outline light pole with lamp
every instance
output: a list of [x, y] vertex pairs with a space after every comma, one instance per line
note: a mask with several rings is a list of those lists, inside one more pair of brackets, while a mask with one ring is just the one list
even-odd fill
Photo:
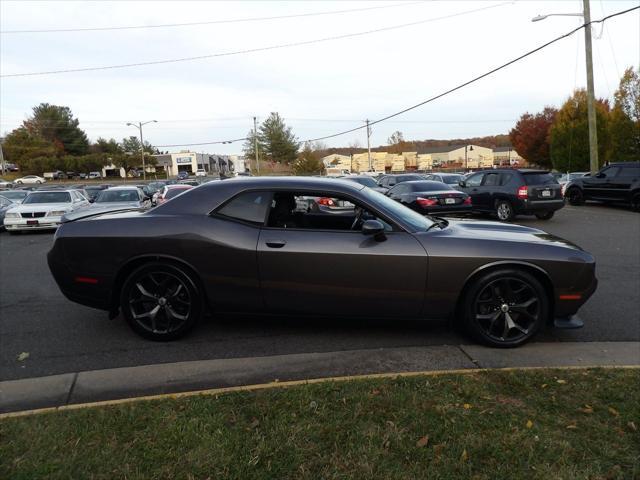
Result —
[[465, 174], [468, 168], [468, 151], [472, 151], [474, 150], [472, 145], [465, 145]]
[[150, 120], [152, 121], [133, 123], [127, 123], [127, 126], [133, 126], [138, 128], [140, 137], [141, 149], [141, 154], [143, 173], [143, 180], [146, 180], [146, 172], [144, 152], [144, 148], [142, 128], [145, 125], [151, 123], [157, 123], [157, 120]]
[[585, 42], [587, 81], [587, 98], [588, 120], [590, 163], [590, 169], [592, 176], [599, 170], [598, 155], [598, 143], [597, 139], [595, 101], [593, 73], [592, 44], [590, 9], [590, 0], [583, 0], [583, 13], [564, 13], [541, 15], [536, 16], [531, 20], [534, 22], [543, 20], [551, 16], [574, 16], [583, 17], [585, 28]]

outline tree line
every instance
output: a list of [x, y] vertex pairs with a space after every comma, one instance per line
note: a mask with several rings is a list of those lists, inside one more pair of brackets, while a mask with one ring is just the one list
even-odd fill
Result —
[[[5, 138], [2, 145], [5, 160], [9, 163], [14, 163], [25, 173], [41, 174], [46, 171], [60, 170], [65, 171], [86, 172], [99, 170], [104, 166], [111, 164], [123, 168], [127, 171], [140, 165], [141, 141], [135, 136], [126, 137], [119, 142], [112, 138], [108, 140], [100, 137], [93, 143], [89, 141], [87, 135], [79, 126], [79, 120], [75, 118], [69, 107], [42, 103], [32, 109], [32, 113], [20, 126], [9, 133]], [[144, 146], [145, 155], [159, 153], [150, 143], [145, 141]], [[155, 157], [149, 157], [149, 163], [154, 164]]]
[[[553, 168], [559, 171], [589, 171], [589, 150], [587, 108], [587, 91], [579, 88], [564, 103], [559, 110], [552, 106], [547, 106], [540, 112], [523, 114], [509, 134], [514, 149], [529, 162], [548, 168]], [[613, 98], [613, 107], [607, 99], [597, 99], [595, 104], [598, 142], [598, 157], [601, 166], [609, 162], [634, 161], [640, 160], [640, 71], [630, 67], [624, 72]]]

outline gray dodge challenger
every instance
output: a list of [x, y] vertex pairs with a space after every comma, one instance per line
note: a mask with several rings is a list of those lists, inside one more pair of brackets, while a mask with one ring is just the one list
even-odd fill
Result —
[[148, 211], [80, 212], [63, 220], [48, 256], [49, 267], [64, 295], [74, 302], [108, 311], [113, 318], [120, 313], [137, 333], [152, 340], [173, 340], [190, 331], [206, 313], [233, 312], [380, 318], [448, 319], [480, 342], [497, 348], [522, 345], [546, 325], [562, 328], [579, 328], [583, 323], [575, 314], [597, 288], [594, 257], [574, 244], [534, 228], [488, 221], [453, 220], [424, 216], [367, 187], [352, 182], [308, 177], [271, 178], [261, 177], [212, 182], [190, 190]]

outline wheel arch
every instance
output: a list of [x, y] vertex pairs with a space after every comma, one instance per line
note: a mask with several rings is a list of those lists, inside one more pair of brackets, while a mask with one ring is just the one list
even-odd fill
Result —
[[475, 280], [482, 275], [498, 270], [508, 268], [523, 270], [530, 274], [540, 282], [548, 296], [549, 300], [549, 315], [548, 324], [553, 322], [555, 307], [555, 291], [549, 275], [544, 269], [537, 265], [528, 262], [508, 260], [503, 260], [489, 263], [476, 268], [472, 273], [468, 275], [463, 284], [463, 286], [457, 298], [454, 313], [454, 324], [461, 318], [460, 316], [462, 307], [467, 292]]
[[113, 284], [110, 301], [110, 316], [115, 316], [119, 309], [119, 302], [121, 290], [125, 280], [134, 270], [146, 264], [153, 262], [165, 262], [184, 269], [190, 274], [193, 280], [200, 291], [203, 301], [203, 306], [210, 309], [210, 306], [202, 279], [196, 268], [182, 259], [170, 255], [162, 254], [146, 254], [140, 256], [134, 257], [125, 262], [117, 271]]

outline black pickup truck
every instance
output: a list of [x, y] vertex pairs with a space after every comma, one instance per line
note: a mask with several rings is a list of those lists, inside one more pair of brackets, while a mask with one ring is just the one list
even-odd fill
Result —
[[612, 163], [604, 167], [596, 174], [592, 176], [580, 177], [572, 180], [566, 185], [565, 195], [571, 205], [581, 205], [587, 200], [592, 200], [611, 203], [622, 203], [630, 205], [636, 210], [640, 210], [640, 162], [622, 162], [620, 163]]

